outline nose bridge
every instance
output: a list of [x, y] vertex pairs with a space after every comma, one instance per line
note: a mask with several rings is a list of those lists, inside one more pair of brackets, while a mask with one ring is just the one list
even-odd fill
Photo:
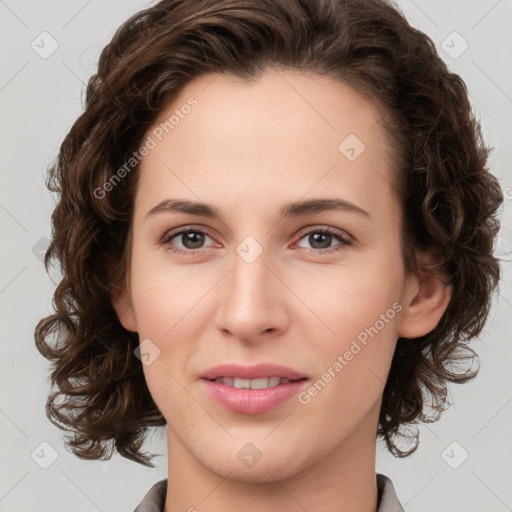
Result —
[[253, 339], [261, 333], [271, 329], [281, 329], [285, 321], [285, 311], [282, 303], [284, 299], [282, 287], [277, 278], [267, 266], [272, 266], [272, 255], [253, 239], [249, 237], [239, 244], [233, 254], [232, 267], [227, 277], [225, 285], [225, 292], [222, 297], [217, 314], [217, 324], [220, 329], [229, 331], [236, 337], [242, 340], [248, 341]]

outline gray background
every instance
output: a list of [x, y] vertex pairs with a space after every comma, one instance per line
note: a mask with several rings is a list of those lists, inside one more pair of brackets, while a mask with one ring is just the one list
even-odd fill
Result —
[[[57, 154], [61, 141], [82, 109], [82, 94], [85, 82], [93, 72], [101, 48], [108, 43], [116, 28], [133, 13], [151, 4], [139, 0], [119, 1], [77, 0], [55, 1], [0, 0], [0, 80], [1, 158], [0, 221], [2, 230], [0, 292], [2, 357], [0, 361], [0, 456], [0, 511], [132, 511], [153, 483], [167, 476], [165, 430], [154, 430], [145, 448], [163, 455], [155, 459], [157, 469], [146, 468], [116, 455], [107, 462], [81, 460], [65, 449], [62, 432], [47, 421], [44, 408], [48, 387], [48, 362], [34, 349], [33, 332], [36, 321], [49, 313], [55, 284], [45, 272], [40, 258], [50, 235], [50, 215], [54, 204], [43, 183], [47, 166]], [[420, 448], [407, 459], [395, 459], [379, 444], [377, 470], [391, 477], [407, 512], [446, 511], [474, 511], [497, 512], [512, 510], [512, 420], [512, 386], [510, 330], [512, 326], [512, 280], [510, 263], [504, 262], [501, 287], [484, 334], [473, 344], [481, 356], [481, 372], [473, 382], [450, 388], [454, 405], [438, 423], [422, 426]], [[466, 80], [475, 109], [481, 119], [485, 136], [495, 148], [491, 164], [507, 195], [497, 253], [510, 262], [512, 246], [512, 151], [510, 121], [512, 114], [511, 30], [512, 0], [399, 0], [399, 4], [413, 25], [428, 33], [450, 67]], [[45, 59], [39, 54], [50, 49], [53, 37], [59, 47]]]

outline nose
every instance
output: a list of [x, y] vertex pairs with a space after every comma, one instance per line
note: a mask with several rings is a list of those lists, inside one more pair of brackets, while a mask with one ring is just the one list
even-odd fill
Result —
[[249, 263], [235, 253], [232, 267], [223, 280], [216, 316], [216, 325], [222, 332], [244, 343], [254, 343], [283, 333], [288, 327], [289, 317], [286, 305], [287, 295], [287, 288], [279, 277], [279, 269], [271, 263], [265, 251], [254, 261]]

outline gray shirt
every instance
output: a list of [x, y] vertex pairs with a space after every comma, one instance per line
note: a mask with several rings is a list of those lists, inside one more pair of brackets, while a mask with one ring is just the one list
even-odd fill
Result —
[[[405, 512], [397, 497], [395, 491], [392, 481], [386, 476], [381, 474], [377, 474], [378, 502], [378, 508], [376, 512]], [[165, 502], [167, 487], [167, 478], [154, 484], [133, 512], [163, 512]]]

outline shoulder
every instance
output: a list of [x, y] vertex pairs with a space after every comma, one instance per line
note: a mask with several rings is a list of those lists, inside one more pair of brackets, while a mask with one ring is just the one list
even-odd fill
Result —
[[165, 501], [167, 489], [167, 478], [158, 482], [152, 486], [146, 494], [143, 499], [135, 509], [134, 512], [162, 512], [164, 508]]
[[379, 504], [377, 512], [405, 512], [398, 498], [393, 484], [390, 478], [382, 474], [377, 474], [377, 484], [379, 500]]

